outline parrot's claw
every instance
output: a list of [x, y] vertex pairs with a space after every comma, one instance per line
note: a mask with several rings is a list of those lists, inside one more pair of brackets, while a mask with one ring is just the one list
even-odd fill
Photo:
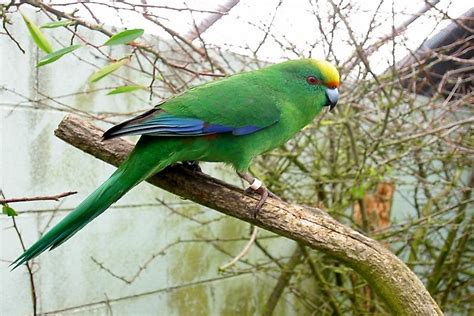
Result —
[[189, 170], [193, 171], [194, 172], [198, 172], [202, 173], [202, 169], [200, 168], [199, 163], [198, 161], [183, 161], [182, 164], [182, 166]]
[[262, 207], [266, 201], [269, 195], [269, 191], [270, 192], [266, 187], [263, 186], [261, 187], [255, 191], [261, 195], [261, 197], [259, 201], [256, 206], [254, 214], [254, 218], [256, 218], [259, 211]]
[[281, 201], [281, 198], [280, 198], [264, 186], [262, 185], [261, 187], [256, 190], [254, 190], [250, 187], [245, 190], [246, 193], [249, 194], [255, 193], [260, 194], [261, 197], [260, 197], [259, 201], [256, 206], [254, 211], [253, 216], [256, 220], [258, 213], [265, 203], [268, 197], [271, 197], [277, 199]]
[[250, 194], [256, 193], [261, 196], [257, 204], [253, 213], [253, 217], [256, 218], [258, 213], [265, 203], [269, 196], [276, 199], [281, 200], [278, 196], [273, 193], [263, 185], [261, 181], [257, 179], [246, 173], [238, 173], [239, 176], [251, 185], [251, 186], [244, 190], [245, 193]]

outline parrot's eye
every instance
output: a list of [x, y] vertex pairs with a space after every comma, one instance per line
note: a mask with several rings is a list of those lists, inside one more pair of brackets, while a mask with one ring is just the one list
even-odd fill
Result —
[[320, 83], [320, 82], [316, 77], [312, 76], [308, 76], [306, 79], [307, 83], [311, 85], [315, 85]]

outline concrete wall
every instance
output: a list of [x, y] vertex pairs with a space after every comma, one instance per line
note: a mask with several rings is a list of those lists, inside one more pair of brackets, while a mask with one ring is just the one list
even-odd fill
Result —
[[[249, 235], [248, 225], [169, 194], [143, 182], [107, 211], [61, 247], [34, 260], [33, 267], [39, 314], [84, 315], [147, 315], [252, 315], [264, 304], [275, 282], [275, 274], [256, 271], [255, 262], [267, 263], [262, 253], [253, 247], [245, 263], [238, 263], [231, 273], [220, 273], [217, 268], [226, 263], [241, 250]], [[108, 89], [130, 80], [147, 85], [149, 79], [131, 68], [121, 69], [117, 74], [92, 85], [86, 84], [88, 76], [107, 62], [93, 50], [85, 48], [50, 65], [37, 69], [34, 65], [45, 55], [36, 48], [20, 18], [16, 14], [9, 29], [27, 53], [22, 54], [13, 42], [5, 36], [0, 36], [0, 104], [1, 136], [0, 187], [7, 197], [49, 195], [69, 191], [79, 191], [76, 195], [64, 199], [59, 202], [49, 201], [11, 204], [20, 214], [15, 220], [27, 247], [62, 218], [113, 172], [114, 168], [53, 137], [53, 131], [62, 118], [69, 112], [100, 115], [106, 112], [127, 113], [147, 109], [160, 100], [157, 96], [150, 102], [146, 91], [114, 96], [105, 96]], [[1, 278], [0, 315], [29, 315], [32, 311], [30, 280], [25, 266], [10, 273], [8, 264], [23, 252], [18, 237], [12, 226], [12, 219], [0, 215], [1, 235], [0, 272]], [[292, 242], [263, 231], [258, 235], [272, 237], [261, 240], [265, 244], [272, 244], [270, 250], [274, 256], [289, 254], [294, 246]], [[289, 293], [278, 306], [277, 315], [298, 314], [302, 309]], [[65, 29], [45, 30], [56, 49], [69, 42], [71, 35]], [[224, 179], [238, 183], [232, 171], [221, 165], [206, 165], [205, 170]], [[83, 32], [93, 43], [101, 43], [106, 38], [100, 34]], [[46, 17], [32, 11], [25, 12], [40, 25], [46, 21]], [[158, 81], [157, 90], [162, 97], [169, 94]], [[113, 55], [120, 56], [127, 53], [121, 48], [114, 48]], [[172, 212], [156, 200], [163, 200], [177, 212]], [[152, 45], [164, 45], [158, 39], [149, 38]], [[125, 118], [116, 116], [109, 119], [119, 121]], [[236, 238], [241, 240], [228, 242], [222, 240]]]

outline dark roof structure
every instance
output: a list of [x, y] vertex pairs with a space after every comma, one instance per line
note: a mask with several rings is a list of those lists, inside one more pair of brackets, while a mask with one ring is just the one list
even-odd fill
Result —
[[473, 93], [474, 69], [474, 8], [472, 8], [464, 14], [438, 33], [424, 42], [417, 50], [400, 61], [398, 68], [401, 71], [402, 85], [409, 90], [421, 95], [430, 96], [440, 93], [445, 96], [452, 94], [452, 97], [457, 98]]

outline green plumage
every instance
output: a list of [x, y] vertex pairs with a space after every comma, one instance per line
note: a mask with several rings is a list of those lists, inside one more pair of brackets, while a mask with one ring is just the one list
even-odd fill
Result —
[[[199, 86], [166, 101], [144, 114], [114, 127], [104, 134], [104, 139], [131, 134], [148, 134], [142, 136], [127, 160], [98, 188], [68, 215], [12, 263], [15, 268], [33, 258], [48, 249], [52, 249], [60, 245], [110, 206], [137, 184], [168, 166], [179, 161], [199, 161], [222, 162], [230, 164], [238, 171], [247, 170], [253, 158], [260, 154], [283, 144], [296, 133], [313, 120], [323, 107], [331, 103], [327, 90], [337, 88], [339, 79], [337, 70], [326, 62], [305, 59], [294, 61], [289, 61], [258, 70], [236, 75]], [[317, 85], [310, 81], [308, 77], [316, 77]]]

